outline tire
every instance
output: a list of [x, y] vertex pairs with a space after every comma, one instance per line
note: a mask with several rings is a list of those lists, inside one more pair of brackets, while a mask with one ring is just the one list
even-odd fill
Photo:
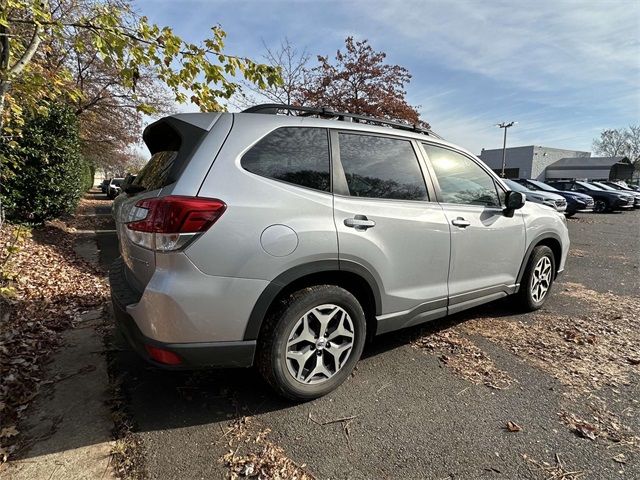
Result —
[[[366, 335], [366, 323], [364, 311], [355, 297], [345, 289], [332, 285], [319, 285], [302, 289], [281, 300], [265, 320], [258, 340], [256, 363], [258, 370], [275, 391], [282, 396], [292, 400], [305, 401], [320, 397], [334, 390], [348, 378], [363, 351]], [[323, 322], [325, 326], [325, 336], [321, 335]]]
[[577, 213], [575, 212], [571, 212], [569, 213], [565, 213], [565, 217], [567, 218], [571, 218]]
[[604, 213], [610, 210], [609, 206], [607, 202], [603, 200], [595, 200], [594, 207], [594, 212], [597, 213]]
[[[541, 245], [534, 248], [527, 263], [525, 271], [520, 284], [520, 288], [515, 298], [518, 307], [525, 311], [535, 311], [542, 307], [549, 296], [554, 279], [556, 270], [555, 259], [552, 251], [548, 246]], [[547, 268], [549, 269], [544, 282], [540, 280], [542, 272], [547, 272]], [[546, 289], [541, 295], [539, 286], [544, 287], [546, 283]], [[539, 267], [542, 267], [540, 272]]]

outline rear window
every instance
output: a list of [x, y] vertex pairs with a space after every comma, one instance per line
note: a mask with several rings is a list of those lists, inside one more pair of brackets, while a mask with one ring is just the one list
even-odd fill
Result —
[[258, 175], [326, 192], [330, 191], [330, 164], [328, 134], [327, 129], [310, 127], [284, 127], [274, 131], [262, 139], [255, 145], [242, 157], [241, 164], [244, 169]]
[[143, 139], [152, 156], [148, 162], [131, 184], [142, 187], [141, 190], [153, 190], [162, 188], [177, 181], [188, 164], [192, 153], [199, 147], [201, 140], [207, 135], [208, 131], [174, 117], [166, 117], [150, 125], [144, 130]]
[[169, 176], [177, 156], [177, 151], [159, 151], [153, 155], [132, 183], [134, 185], [138, 185], [144, 188], [144, 190], [153, 190], [161, 188], [169, 184]]

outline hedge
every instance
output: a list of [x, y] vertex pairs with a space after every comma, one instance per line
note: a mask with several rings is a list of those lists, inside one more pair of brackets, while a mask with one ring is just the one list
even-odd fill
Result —
[[3, 180], [2, 199], [8, 219], [20, 222], [40, 222], [74, 211], [82, 195], [93, 183], [92, 166], [81, 156], [77, 116], [67, 107], [55, 105], [49, 107], [45, 114], [32, 113], [28, 115], [17, 146], [11, 147], [7, 144], [0, 145], [0, 153], [3, 167], [2, 176]]

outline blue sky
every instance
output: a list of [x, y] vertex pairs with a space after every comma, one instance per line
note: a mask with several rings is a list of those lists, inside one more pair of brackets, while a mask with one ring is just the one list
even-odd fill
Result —
[[134, 3], [138, 11], [156, 23], [172, 26], [176, 33], [191, 41], [206, 38], [212, 25], [220, 24], [227, 33], [227, 53], [259, 59], [264, 52], [263, 42], [274, 48], [286, 37], [297, 47], [307, 49], [310, 54], [332, 54], [344, 45], [346, 35], [369, 40], [374, 49], [386, 52], [388, 61], [408, 68], [414, 78], [407, 87], [409, 103], [420, 106], [420, 113], [440, 135], [477, 153], [483, 148], [499, 148], [502, 144], [502, 131], [494, 126], [497, 122], [514, 120], [520, 123], [509, 131], [510, 146], [533, 144], [590, 151], [592, 141], [602, 129], [624, 127], [632, 123], [640, 123], [640, 2], [623, 0], [547, 1], [460, 0], [456, 1], [384, 1], [186, 0], [139, 0]]

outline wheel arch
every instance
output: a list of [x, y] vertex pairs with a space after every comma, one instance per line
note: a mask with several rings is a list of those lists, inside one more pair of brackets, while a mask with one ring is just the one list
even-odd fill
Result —
[[524, 258], [519, 271], [517, 279], [517, 283], [520, 284], [533, 250], [538, 246], [543, 245], [547, 246], [551, 249], [554, 256], [555, 271], [554, 272], [554, 278], [557, 277], [562, 255], [562, 245], [560, 237], [556, 233], [548, 232], [539, 235], [531, 242], [525, 253]]
[[367, 337], [371, 338], [375, 334], [376, 322], [375, 316], [381, 314], [381, 297], [379, 285], [374, 276], [363, 266], [355, 262], [347, 261], [327, 260], [313, 262], [295, 267], [284, 272], [277, 277], [267, 286], [258, 299], [250, 315], [244, 335], [244, 340], [255, 340], [259, 337], [265, 317], [280, 299], [302, 288], [314, 285], [327, 284], [336, 285], [345, 289], [355, 296], [363, 308], [367, 322]]

